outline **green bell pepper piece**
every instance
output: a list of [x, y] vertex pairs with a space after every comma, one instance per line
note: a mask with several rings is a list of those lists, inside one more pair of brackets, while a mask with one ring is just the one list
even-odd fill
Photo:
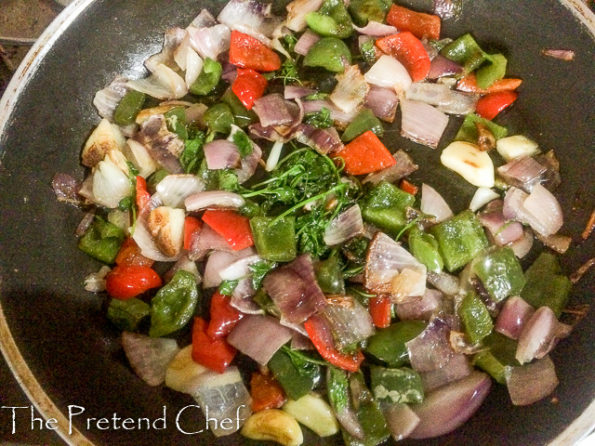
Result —
[[438, 242], [440, 251], [448, 271], [452, 272], [464, 266], [485, 248], [489, 245], [488, 241], [482, 227], [477, 218], [472, 211], [468, 210], [455, 216], [432, 227], [430, 230]]
[[292, 260], [297, 256], [297, 251], [295, 229], [295, 217], [285, 217], [275, 221], [274, 217], [257, 216], [250, 219], [250, 224], [257, 253], [264, 259], [280, 262], [287, 262]]
[[489, 60], [490, 56], [482, 50], [471, 34], [468, 33], [461, 36], [454, 41], [447, 45], [442, 49], [441, 54], [445, 57], [464, 66], [464, 72], [469, 73], [480, 67], [486, 60]]
[[510, 296], [519, 295], [525, 284], [526, 280], [521, 266], [513, 251], [507, 247], [499, 248], [487, 253], [474, 263], [472, 269], [479, 279], [494, 301], [499, 302]]
[[380, 120], [375, 116], [371, 110], [367, 109], [363, 109], [346, 128], [341, 138], [344, 142], [348, 142], [369, 130], [376, 134], [378, 137], [382, 137], [384, 133], [384, 129]]
[[407, 223], [405, 212], [406, 208], [413, 206], [415, 200], [414, 196], [403, 191], [393, 184], [386, 182], [380, 182], [365, 196], [361, 205], [363, 219], [385, 231], [391, 235], [395, 236]]
[[508, 132], [507, 128], [498, 125], [475, 114], [467, 114], [455, 137], [455, 141], [465, 141], [477, 144], [478, 138], [478, 133], [476, 123], [482, 123], [492, 133], [497, 140], [507, 136]]
[[219, 103], [210, 107], [204, 114], [202, 119], [204, 123], [209, 129], [211, 133], [215, 132], [225, 134], [229, 134], [231, 130], [231, 125], [235, 123], [233, 114], [230, 107], [224, 103]]
[[149, 334], [152, 337], [158, 337], [167, 335], [182, 328], [192, 319], [198, 302], [199, 294], [195, 277], [189, 272], [182, 270], [178, 270], [169, 283], [162, 287], [151, 301], [151, 323]]
[[561, 268], [558, 259], [554, 254], [547, 252], [542, 252], [540, 255], [527, 270], [525, 276], [527, 281], [521, 292], [521, 297], [528, 303], [536, 308], [543, 306], [547, 306], [551, 308], [558, 318], [561, 316], [562, 310], [566, 307], [572, 284], [570, 280], [565, 275], [561, 274]]
[[459, 315], [464, 326], [466, 335], [473, 344], [476, 344], [489, 335], [493, 330], [493, 323], [490, 315], [485, 305], [477, 295], [473, 293], [469, 293], [463, 300], [459, 308]]
[[204, 61], [202, 70], [195, 82], [191, 85], [189, 89], [191, 93], [200, 96], [207, 95], [215, 89], [221, 79], [222, 71], [222, 65], [218, 62], [207, 57]]
[[371, 388], [377, 400], [392, 403], [421, 403], [424, 398], [423, 386], [420, 374], [409, 368], [387, 368], [376, 366], [371, 366]]
[[78, 248], [90, 256], [104, 263], [109, 264], [114, 262], [122, 243], [125, 238], [125, 233], [117, 226], [107, 221], [100, 217], [96, 216], [92, 224], [80, 239], [78, 244]]
[[107, 310], [107, 317], [115, 326], [124, 331], [135, 331], [142, 319], [150, 315], [150, 306], [145, 302], [137, 298], [127, 299], [128, 300], [114, 299], [111, 300]]
[[188, 131], [186, 125], [186, 116], [184, 107], [175, 107], [164, 114], [166, 121], [168, 129], [179, 136], [183, 140], [188, 139]]
[[326, 382], [328, 399], [335, 413], [341, 413], [350, 407], [349, 390], [349, 383], [347, 373], [343, 370], [330, 365], [328, 365]]
[[477, 83], [478, 87], [485, 89], [489, 88], [494, 82], [503, 78], [506, 74], [507, 60], [502, 54], [494, 54], [489, 56], [489, 63], [485, 64], [477, 70], [476, 75]]
[[340, 39], [333, 37], [326, 37], [321, 39], [312, 46], [304, 58], [304, 65], [312, 67], [321, 67], [329, 71], [337, 73], [342, 73], [345, 69], [343, 60], [347, 60], [351, 65], [352, 59], [351, 52], [345, 43]]
[[371, 37], [367, 40], [360, 40], [359, 45], [360, 52], [365, 62], [370, 65], [374, 64], [376, 60], [376, 53], [375, 40]]
[[117, 106], [114, 112], [114, 122], [119, 125], [126, 126], [134, 123], [137, 115], [142, 109], [145, 102], [146, 96], [145, 94], [135, 90], [131, 90], [126, 93]]
[[422, 231], [417, 226], [413, 226], [409, 231], [408, 236], [408, 242], [411, 254], [418, 260], [427, 267], [428, 270], [434, 272], [439, 273], [443, 270], [444, 263], [440, 254], [438, 243], [434, 237], [430, 234]]
[[517, 346], [517, 342], [496, 332], [494, 332], [484, 339], [483, 344], [487, 349], [476, 354], [473, 359], [473, 364], [483, 370], [495, 379], [498, 383], [506, 385], [506, 368], [513, 366], [520, 366], [515, 357]]
[[318, 12], [311, 12], [306, 15], [306, 22], [311, 29], [322, 36], [328, 37], [347, 38], [353, 34], [352, 21], [343, 0], [325, 0]]
[[369, 338], [365, 351], [380, 360], [386, 363], [391, 367], [400, 367], [409, 362], [409, 355], [405, 343], [417, 337], [426, 327], [426, 323], [422, 321], [400, 321], [384, 329], [377, 330], [375, 334]]
[[319, 382], [321, 377], [320, 366], [311, 362], [303, 360], [290, 349], [286, 349], [282, 348], [276, 352], [267, 365], [286, 393], [291, 399], [296, 400], [310, 392]]
[[315, 264], [315, 271], [317, 282], [324, 293], [333, 294], [345, 294], [345, 284], [342, 273], [342, 266], [336, 252], [332, 253], [326, 260], [320, 261]]
[[349, 4], [348, 10], [352, 17], [354, 22], [359, 26], [365, 26], [370, 21], [375, 21], [380, 23], [384, 22], [387, 13], [393, 1], [388, 0], [352, 0]]
[[235, 123], [240, 127], [244, 128], [257, 121], [258, 121], [258, 118], [254, 111], [246, 109], [239, 99], [233, 92], [230, 88], [222, 96], [221, 100], [229, 106], [234, 116]]

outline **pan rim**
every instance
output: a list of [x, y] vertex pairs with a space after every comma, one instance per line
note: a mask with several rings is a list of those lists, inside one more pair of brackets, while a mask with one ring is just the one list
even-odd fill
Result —
[[[68, 445], [96, 445], [74, 426], [69, 434], [67, 418], [51, 399], [35, 377], [21, 353], [11, 332], [0, 301], [0, 349], [8, 366], [19, 385], [36, 409], [46, 420], [52, 418], [58, 420], [56, 432]], [[56, 42], [69, 27], [96, 0], [74, 0], [46, 29], [33, 46], [13, 76], [0, 101], [0, 143], [3, 138], [5, 128], [10, 124], [10, 119], [19, 97], [35, 74], [41, 62]], [[550, 446], [559, 446], [574, 444], [587, 436], [595, 427], [595, 399], [562, 433], [549, 443]], [[580, 0], [557, 0], [570, 11], [587, 30], [595, 41], [595, 14]], [[0, 151], [0, 165], [4, 154]]]

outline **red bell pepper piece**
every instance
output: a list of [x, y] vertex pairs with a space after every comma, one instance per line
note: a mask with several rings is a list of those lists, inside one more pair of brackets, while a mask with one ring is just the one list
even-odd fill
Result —
[[184, 224], [184, 246], [183, 244], [185, 250], [191, 250], [192, 241], [194, 237], [196, 232], [199, 232], [202, 226], [202, 222], [198, 218], [190, 216], [186, 216]]
[[356, 372], [359, 368], [364, 359], [362, 352], [358, 350], [356, 354], [347, 354], [339, 352], [335, 347], [331, 331], [326, 321], [317, 315], [313, 315], [304, 323], [304, 327], [310, 339], [321, 356], [330, 363], [335, 366], [350, 372]]
[[238, 251], [254, 245], [249, 219], [231, 210], [207, 210], [202, 217], [203, 222], [210, 226], [214, 231], [225, 239], [232, 249]]
[[207, 335], [207, 322], [203, 319], [199, 317], [195, 317], [192, 333], [192, 357], [194, 361], [206, 367], [219, 373], [223, 373], [232, 361], [236, 353], [236, 349], [227, 343], [226, 339], [220, 338], [213, 339]]
[[387, 23], [394, 26], [401, 31], [409, 31], [420, 39], [425, 38], [436, 40], [440, 39], [441, 20], [439, 16], [414, 11], [404, 7], [393, 4], [387, 15], [386, 19]]
[[116, 257], [115, 262], [118, 265], [125, 266], [129, 266], [133, 265], [150, 267], [153, 265], [154, 261], [148, 258], [143, 255], [140, 248], [136, 243], [133, 238], [130, 237], [124, 240]]
[[343, 158], [345, 166], [345, 172], [352, 175], [360, 175], [378, 171], [396, 164], [396, 160], [376, 135], [371, 131], [367, 131], [353, 140], [340, 151], [334, 155], [337, 158]]
[[414, 82], [421, 81], [426, 78], [429, 73], [431, 62], [428, 54], [421, 41], [409, 31], [405, 31], [399, 33], [381, 38], [376, 41], [376, 46], [385, 53], [394, 56], [407, 70]]
[[510, 91], [515, 90], [523, 83], [522, 79], [514, 78], [506, 78], [495, 81], [489, 88], [485, 89], [478, 87], [476, 77], [474, 73], [470, 73], [461, 78], [457, 84], [456, 88], [461, 91], [479, 94], [483, 94], [494, 93], [502, 91]]
[[391, 321], [391, 306], [392, 304], [389, 296], [377, 296], [369, 299], [369, 311], [374, 325], [379, 328], [385, 328], [389, 326]]
[[250, 68], [262, 72], [266, 72], [278, 70], [281, 66], [281, 61], [279, 55], [272, 50], [259, 40], [247, 34], [235, 30], [231, 32], [231, 38], [229, 54], [229, 62], [232, 64], [241, 68]]
[[210, 309], [210, 320], [207, 331], [208, 336], [214, 339], [219, 338], [226, 337], [243, 317], [245, 315], [231, 306], [229, 297], [224, 296], [217, 291], [211, 298]]
[[231, 87], [233, 92], [247, 109], [251, 110], [256, 100], [263, 96], [268, 84], [268, 82], [263, 75], [252, 69], [237, 69], [237, 76]]
[[136, 184], [135, 188], [136, 194], [136, 201], [137, 209], [140, 211], [147, 205], [150, 200], [151, 196], [147, 189], [146, 179], [139, 175], [136, 178]]
[[118, 265], [109, 272], [106, 277], [106, 290], [111, 297], [123, 300], [129, 299], [137, 296], [153, 288], [162, 286], [162, 280], [154, 270], [147, 266], [132, 265], [126, 266], [122, 265]]
[[500, 91], [502, 92], [491, 93], [480, 98], [478, 102], [477, 101], [476, 112], [482, 117], [489, 120], [494, 119], [498, 114], [515, 102], [518, 97], [518, 93], [514, 91]]
[[251, 407], [254, 412], [255, 412], [267, 409], [274, 409], [282, 407], [286, 400], [285, 394], [279, 383], [270, 375], [265, 375], [253, 371], [250, 383], [251, 390], [250, 391], [252, 400]]
[[416, 195], [419, 189], [417, 186], [411, 183], [407, 180], [406, 179], [402, 179], [399, 184], [400, 189], [412, 195]]

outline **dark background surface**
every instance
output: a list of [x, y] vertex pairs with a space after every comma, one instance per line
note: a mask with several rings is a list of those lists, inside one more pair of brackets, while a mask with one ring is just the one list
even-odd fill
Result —
[[[98, 265], [76, 250], [72, 233], [81, 217], [81, 211], [56, 203], [48, 183], [56, 171], [73, 172], [82, 177], [83, 172], [78, 163], [80, 147], [98, 118], [91, 104], [93, 94], [120, 72], [139, 76], [138, 64], [159, 47], [162, 33], [169, 26], [188, 23], [204, 1], [163, 1], [157, 11], [153, 0], [100, 0], [68, 31], [39, 70], [15, 112], [16, 118], [0, 148], [0, 153], [6, 151], [0, 170], [0, 228], [0, 274], [4, 280], [0, 289], [2, 303], [20, 349], [39, 381], [61, 409], [71, 403], [85, 406], [94, 417], [116, 412], [133, 416], [158, 416], [164, 403], [174, 410], [192, 402], [163, 388], [152, 389], [133, 376], [123, 358], [115, 333], [105, 322], [100, 299], [82, 291], [83, 276], [98, 269]], [[499, 1], [476, 1], [463, 20], [445, 25], [446, 35], [456, 36], [470, 29], [485, 49], [504, 52], [510, 60], [509, 74], [525, 78], [519, 102], [498, 121], [539, 141], [544, 149], [555, 148], [562, 163], [563, 184], [559, 191], [567, 220], [563, 233], [573, 235], [581, 232], [593, 206], [593, 47], [593, 40], [556, 1], [543, 1], [535, 11], [535, 2]], [[595, 394], [593, 354], [593, 309], [569, 340], [563, 341], [553, 356], [562, 383], [555, 393], [560, 403], [552, 404], [549, 399], [529, 408], [512, 408], [504, 388], [495, 389], [476, 416], [456, 433], [436, 440], [433, 444], [478, 444], [491, 445], [542, 444], [562, 431], [567, 423], [580, 413]], [[465, 207], [473, 191], [445, 169], [434, 171], [425, 167], [413, 181], [429, 181], [441, 191], [450, 186], [445, 197], [456, 212]], [[102, 440], [107, 444], [197, 444], [197, 437], [174, 436], [170, 438], [154, 432], [132, 435], [110, 431]], [[55, 444], [57, 438], [44, 432], [21, 431], [13, 437], [6, 432], [10, 425], [10, 411], [0, 411], [0, 440]], [[401, 139], [396, 131], [385, 137], [392, 149], [405, 147], [421, 165], [435, 165], [439, 154]], [[4, 365], [0, 366], [0, 402], [4, 405], [29, 405], [25, 397], [17, 391]], [[593, 255], [593, 240], [573, 247], [563, 268], [569, 273]], [[570, 64], [539, 56], [543, 47], [576, 49], [578, 58]], [[593, 273], [573, 291], [573, 303], [589, 302], [593, 295]], [[452, 138], [459, 122], [453, 118], [442, 144]], [[212, 437], [205, 436], [201, 444], [211, 444]], [[238, 444], [238, 437], [221, 443]]]

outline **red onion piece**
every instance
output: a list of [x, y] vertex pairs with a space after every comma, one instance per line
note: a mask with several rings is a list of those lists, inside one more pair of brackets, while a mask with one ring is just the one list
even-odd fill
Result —
[[422, 193], [420, 209], [423, 213], [435, 216], [437, 224], [453, 216], [453, 212], [442, 196], [433, 188], [427, 184], [423, 183], [422, 186]]
[[284, 87], [284, 98], [287, 100], [302, 98], [309, 95], [314, 94], [316, 90], [309, 88], [304, 87], [295, 85], [288, 85]]
[[303, 101], [304, 110], [305, 114], [318, 112], [322, 110], [322, 108], [326, 108], [330, 110], [331, 117], [336, 123], [343, 124], [351, 122], [356, 116], [358, 111], [356, 110], [350, 113], [346, 113], [344, 112], [327, 100], [313, 100], [309, 101]]
[[308, 253], [300, 256], [290, 263], [267, 274], [263, 282], [263, 287], [282, 313], [282, 318], [292, 323], [302, 323], [310, 316], [324, 307], [327, 303], [323, 293], [316, 280], [312, 260]]
[[393, 88], [385, 88], [371, 85], [365, 100], [364, 106], [370, 109], [374, 114], [378, 118], [391, 123], [394, 121], [395, 116], [398, 104], [398, 97]]
[[524, 364], [529, 362], [536, 358], [541, 359], [551, 351], [560, 339], [567, 336], [569, 332], [565, 324], [560, 324], [554, 313], [549, 307], [544, 306], [537, 309], [526, 322], [521, 331], [519, 338], [515, 357], [520, 364]]
[[400, 320], [429, 320], [441, 307], [444, 296], [439, 290], [427, 289], [421, 298], [402, 303], [396, 304], [396, 313]]
[[544, 236], [548, 236], [556, 233], [563, 226], [563, 217], [561, 208], [559, 203], [552, 193], [540, 184], [536, 184], [533, 188], [531, 193], [523, 203], [522, 207], [526, 214], [528, 224], [538, 233]]
[[253, 109], [259, 118], [260, 120], [260, 124], [265, 127], [270, 126], [278, 126], [289, 125], [293, 123], [294, 117], [288, 107], [287, 103], [281, 94], [277, 93], [272, 93], [260, 98], [255, 101]]
[[307, 145], [314, 149], [319, 153], [324, 155], [341, 150], [344, 146], [335, 128], [331, 127], [327, 129], [319, 129], [308, 124], [299, 124], [294, 133], [295, 139], [303, 144]]
[[402, 116], [401, 135], [413, 141], [436, 149], [447, 125], [449, 120], [448, 116], [430, 105], [422, 102], [406, 100], [401, 100], [401, 110]]
[[213, 170], [231, 168], [235, 168], [239, 166], [241, 157], [237, 147], [234, 143], [226, 140], [216, 140], [206, 144], [203, 148], [208, 169]]
[[314, 346], [308, 337], [304, 335], [294, 331], [292, 338], [291, 347], [292, 350], [313, 350]]
[[224, 191], [205, 191], [190, 195], [183, 201], [187, 211], [195, 211], [210, 208], [241, 208], [245, 203], [244, 198], [235, 193]]
[[364, 274], [365, 274], [365, 287], [372, 292], [384, 294], [393, 294], [393, 288], [395, 279], [404, 269], [410, 269], [420, 273], [416, 284], [412, 285], [406, 297], [411, 296], [421, 296], [425, 293], [426, 285], [426, 267], [420, 263], [404, 248], [390, 237], [382, 232], [376, 233], [369, 246], [367, 256]]
[[405, 177], [418, 170], [419, 166], [414, 163], [412, 158], [407, 153], [400, 149], [393, 154], [397, 164], [377, 172], [367, 175], [363, 182], [368, 183], [377, 184], [382, 181], [393, 183]]
[[58, 201], [71, 203], [77, 205], [82, 203], [78, 193], [82, 186], [81, 182], [77, 180], [69, 174], [58, 173], [54, 175], [52, 182], [52, 187]]
[[512, 221], [507, 221], [504, 217], [501, 206], [498, 205], [503, 202], [500, 200], [493, 200], [488, 207], [485, 212], [478, 214], [479, 222], [488, 230], [494, 241], [499, 246], [503, 246], [520, 239], [523, 235], [523, 228], [520, 223]]
[[325, 318], [332, 332], [335, 346], [340, 350], [360, 342], [369, 337], [374, 333], [374, 326], [369, 312], [353, 298], [349, 296], [338, 296], [336, 297], [329, 297], [328, 304], [324, 308], [320, 310], [319, 315]]
[[81, 237], [93, 223], [95, 216], [95, 212], [94, 210], [86, 213], [85, 214], [78, 225], [75, 231], [75, 235], [78, 237]]
[[543, 55], [568, 62], [574, 60], [575, 54], [574, 50], [562, 49], [543, 49], [541, 52]]
[[495, 331], [515, 340], [519, 339], [523, 328], [535, 311], [534, 308], [525, 301], [520, 296], [513, 296], [506, 300], [498, 316], [495, 326]]
[[530, 251], [533, 245], [534, 241], [534, 237], [532, 232], [529, 228], [525, 228], [523, 232], [523, 236], [517, 240], [511, 243], [509, 246], [513, 251], [516, 257], [520, 259], [524, 258]]
[[250, 357], [263, 366], [267, 364], [280, 347], [291, 340], [293, 334], [291, 330], [281, 325], [277, 319], [269, 316], [257, 315], [250, 315], [243, 318], [236, 326], [226, 339], [228, 343], [244, 354]]
[[303, 56], [307, 55], [307, 54], [314, 44], [315, 44], [320, 40], [320, 36], [308, 29], [298, 40], [294, 48], [295, 53]]
[[356, 204], [340, 214], [330, 222], [325, 231], [324, 236], [324, 242], [329, 246], [338, 245], [364, 232], [363, 220], [360, 207]]
[[400, 441], [408, 437], [413, 432], [420, 422], [420, 419], [414, 411], [406, 404], [392, 404], [384, 408], [383, 409], [383, 413], [386, 419], [387, 425], [395, 441]]
[[194, 261], [202, 260], [205, 255], [211, 250], [231, 252], [233, 251], [232, 249], [224, 238], [218, 234], [207, 225], [203, 225], [201, 229], [195, 232], [192, 238], [189, 252], [188, 254], [190, 259]]
[[440, 368], [432, 371], [426, 372], [421, 374], [424, 392], [428, 393], [445, 385], [464, 378], [472, 374], [473, 368], [464, 354], [454, 354], [446, 365]]
[[167, 338], [152, 338], [148, 336], [124, 331], [122, 334], [122, 346], [132, 368], [141, 379], [151, 386], [156, 386], [161, 384], [165, 379], [167, 367], [179, 350], [176, 340]]
[[119, 75], [108, 85], [108, 86], [96, 93], [93, 100], [93, 104], [96, 108], [100, 117], [113, 121], [113, 114], [117, 106], [128, 91], [129, 89], [127, 85], [128, 79]]
[[430, 70], [428, 76], [429, 79], [437, 79], [441, 77], [455, 75], [460, 74], [463, 70], [462, 66], [439, 54], [431, 61]]
[[194, 277], [198, 285], [202, 282], [202, 277], [198, 270], [197, 266], [195, 262], [189, 259], [187, 255], [183, 255], [163, 276], [164, 282], [168, 282], [174, 276], [177, 271], [182, 270], [191, 273]]
[[393, 26], [370, 20], [364, 27], [359, 27], [353, 24], [353, 27], [358, 33], [374, 37], [382, 37], [395, 34], [398, 32], [397, 28]]
[[541, 182], [543, 175], [546, 173], [547, 169], [533, 158], [531, 157], [526, 157], [524, 158], [514, 159], [506, 164], [497, 168], [497, 172], [504, 180], [508, 184], [522, 189], [529, 193], [530, 193], [534, 185]]
[[252, 277], [244, 277], [246, 278], [240, 279], [232, 294], [230, 301], [230, 305], [239, 311], [246, 314], [262, 314], [264, 313], [260, 306], [254, 302], [252, 298], [256, 292], [252, 285]]
[[454, 354], [449, 339], [450, 328], [441, 318], [435, 318], [428, 325], [423, 332], [413, 339], [405, 344], [409, 353], [410, 361], [413, 369], [419, 372], [429, 372], [440, 368], [446, 366]]
[[233, 84], [233, 83], [237, 77], [237, 67], [228, 62], [223, 62], [223, 66], [222, 79], [229, 83], [229, 84]]
[[487, 395], [491, 387], [491, 380], [488, 375], [478, 372], [473, 372], [470, 376], [443, 387], [427, 395], [423, 403], [411, 407], [420, 419], [420, 423], [409, 438], [422, 439], [432, 438], [452, 432], [466, 422], [480, 407]]
[[254, 174], [262, 158], [262, 151], [260, 147], [253, 142], [252, 144], [253, 150], [251, 154], [241, 159], [240, 166], [235, 172], [238, 178], [238, 182], [242, 184], [249, 180]]
[[548, 355], [542, 359], [521, 367], [511, 367], [506, 374], [506, 381], [509, 394], [513, 404], [519, 406], [530, 405], [550, 395], [555, 389], [559, 382], [555, 370], [555, 366]]

